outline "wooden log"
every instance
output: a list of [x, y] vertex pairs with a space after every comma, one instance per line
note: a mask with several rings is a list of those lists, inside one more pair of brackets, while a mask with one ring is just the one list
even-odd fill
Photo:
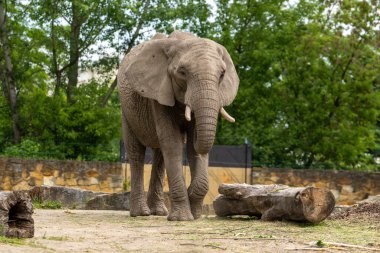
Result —
[[34, 235], [34, 221], [32, 217], [33, 212], [33, 208], [31, 199], [27, 191], [4, 191], [0, 193], [0, 236], [14, 237], [21, 238], [32, 238]]
[[291, 187], [284, 185], [258, 185], [236, 184], [221, 184], [218, 190], [220, 194], [214, 201], [213, 204], [216, 215], [223, 217], [237, 215], [247, 215], [261, 217], [262, 220], [283, 220], [281, 219], [300, 221], [308, 221], [313, 223], [317, 223], [323, 220], [329, 216], [333, 210], [335, 205], [335, 199], [330, 190], [312, 187]]

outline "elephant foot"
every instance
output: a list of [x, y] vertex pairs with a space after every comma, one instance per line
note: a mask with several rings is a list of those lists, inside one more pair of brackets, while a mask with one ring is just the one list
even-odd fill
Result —
[[134, 203], [136, 204], [132, 203], [130, 209], [130, 215], [131, 217], [144, 216], [149, 216], [150, 214], [150, 210], [147, 204], [143, 201], [138, 201], [140, 202]]
[[190, 221], [195, 219], [190, 211], [191, 210], [184, 210], [178, 209], [180, 210], [175, 210], [171, 211], [167, 218], [170, 221]]
[[190, 197], [190, 202], [191, 212], [195, 220], [201, 217], [202, 213], [203, 199], [193, 199], [193, 201]]
[[150, 214], [152, 215], [161, 216], [166, 216], [168, 215], [168, 211], [165, 205], [162, 201], [158, 202], [154, 203], [156, 204], [150, 204], [149, 206], [150, 210]]

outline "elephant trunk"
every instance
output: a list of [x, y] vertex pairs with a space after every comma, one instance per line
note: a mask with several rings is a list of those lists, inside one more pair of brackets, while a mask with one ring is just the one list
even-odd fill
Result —
[[193, 96], [192, 102], [195, 120], [194, 147], [197, 153], [202, 154], [206, 154], [209, 152], [213, 145], [215, 138], [218, 116], [220, 108], [219, 96], [217, 91], [214, 85], [207, 85], [203, 84], [199, 90], [199, 91], [194, 93]]

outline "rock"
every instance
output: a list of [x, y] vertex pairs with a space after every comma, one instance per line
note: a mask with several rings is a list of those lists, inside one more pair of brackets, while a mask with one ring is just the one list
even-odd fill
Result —
[[29, 190], [30, 195], [32, 199], [36, 199], [42, 202], [51, 201], [55, 201], [60, 202], [63, 208], [80, 209], [85, 209], [87, 202], [92, 199], [99, 195], [106, 194], [101, 192], [96, 192], [71, 188], [64, 187], [60, 186], [36, 186]]
[[28, 192], [22, 191], [4, 191], [0, 193], [0, 236], [14, 237], [21, 238], [32, 238], [34, 235], [34, 221], [32, 217], [33, 212], [33, 208], [30, 196], [29, 196]]
[[129, 210], [129, 192], [113, 193], [97, 192], [86, 190], [77, 189], [58, 186], [37, 186], [29, 190], [30, 195], [33, 199], [37, 199], [42, 202], [53, 201], [61, 202], [60, 203], [63, 208], [77, 209], [98, 210]]
[[128, 192], [124, 192], [122, 193], [105, 194], [99, 195], [97, 196], [87, 202], [85, 206], [85, 209], [90, 210], [129, 210], [130, 208], [130, 202], [129, 204], [130, 197], [130, 193]]
[[342, 213], [346, 212], [352, 207], [348, 205], [336, 205], [334, 208], [333, 212], [332, 212], [330, 217], [327, 218], [331, 219], [337, 215], [341, 214]]

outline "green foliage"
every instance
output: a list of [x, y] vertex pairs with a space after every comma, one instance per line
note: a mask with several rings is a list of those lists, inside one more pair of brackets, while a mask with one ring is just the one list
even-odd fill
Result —
[[123, 183], [123, 191], [126, 192], [130, 190], [131, 182], [128, 180], [124, 180]]
[[24, 139], [21, 143], [17, 145], [13, 145], [9, 146], [4, 149], [3, 153], [5, 156], [16, 157], [25, 157], [32, 158], [39, 157], [39, 153], [41, 148], [39, 143], [32, 141], [33, 140]]
[[[372, 24], [378, 22], [376, 15], [379, 6], [363, 4], [359, 1], [352, 1], [350, 7], [342, 2], [339, 13], [328, 13], [336, 2], [302, 1], [293, 6], [289, 6], [287, 1], [274, 0], [261, 2], [251, 1], [218, 2], [219, 12], [218, 23], [221, 36], [217, 39], [228, 48], [238, 69], [241, 85], [236, 102], [228, 110], [238, 119], [238, 123], [233, 126], [223, 121], [219, 129], [220, 138], [232, 144], [236, 143], [236, 139], [227, 139], [232, 136], [245, 136], [253, 145], [253, 153], [254, 165], [309, 168], [311, 167], [345, 169], [379, 169], [369, 151], [375, 147], [375, 138], [376, 122], [379, 116], [380, 98], [375, 86], [379, 79], [380, 58], [376, 49], [376, 29]], [[358, 19], [357, 11], [363, 18]], [[353, 27], [350, 33], [347, 26]]]
[[[15, 79], [22, 141], [18, 145], [13, 144], [12, 118], [4, 84], [7, 76], [0, 71], [0, 155], [39, 158], [117, 161], [119, 155], [120, 125], [120, 107], [117, 92], [113, 92], [105, 107], [101, 102], [113, 81], [120, 57], [135, 45], [157, 32], [169, 33], [176, 29], [183, 29], [215, 40], [227, 48], [236, 66], [241, 81], [237, 99], [226, 110], [237, 118], [235, 125], [219, 119], [216, 144], [241, 144], [247, 139], [253, 146], [253, 165], [304, 168], [380, 170], [380, 122], [379, 118], [380, 100], [378, 89], [380, 79], [379, 28], [379, 4], [375, 1], [329, 1], [303, 0], [294, 2], [282, 0], [256, 1], [238, 1], [216, 0], [216, 9], [212, 10], [205, 0], [126, 1], [84, 0], [38, 1], [6, 1], [7, 23]], [[68, 77], [75, 73], [75, 68], [80, 72], [96, 72], [95, 78], [72, 86], [72, 99], [65, 92], [69, 87]], [[79, 51], [79, 63], [77, 67], [70, 60], [75, 51]], [[80, 30], [75, 38], [72, 22], [74, 17]], [[0, 64], [4, 67], [4, 60], [0, 57]]]
[[[7, 12], [7, 25], [11, 35], [10, 40], [12, 56], [17, 87], [19, 92], [17, 97], [19, 108], [20, 127], [22, 131], [22, 143], [13, 145], [12, 132], [12, 120], [6, 96], [0, 96], [0, 155], [36, 158], [119, 161], [119, 141], [121, 137], [120, 107], [117, 92], [113, 93], [106, 107], [101, 106], [101, 102], [115, 76], [115, 70], [122, 55], [140, 41], [150, 37], [147, 27], [154, 27], [163, 32], [179, 28], [197, 29], [196, 24], [209, 25], [206, 21], [210, 13], [204, 1], [179, 1], [175, 0], [161, 1], [137, 1], [127, 2], [98, 0], [94, 1], [80, 0], [67, 0], [58, 2], [37, 0], [31, 2], [15, 1], [5, 3]], [[68, 101], [68, 95], [61, 91], [68, 90], [68, 77], [75, 70], [70, 60], [75, 45], [81, 53], [80, 66], [83, 71], [94, 71], [96, 78], [73, 87], [72, 101]], [[75, 18], [80, 31], [78, 38], [73, 39], [73, 18]], [[0, 79], [2, 84], [6, 76], [3, 72]], [[114, 49], [114, 53], [110, 52], [109, 47]], [[1, 92], [5, 94], [1, 85]], [[1, 58], [0, 64], [4, 64]]]

